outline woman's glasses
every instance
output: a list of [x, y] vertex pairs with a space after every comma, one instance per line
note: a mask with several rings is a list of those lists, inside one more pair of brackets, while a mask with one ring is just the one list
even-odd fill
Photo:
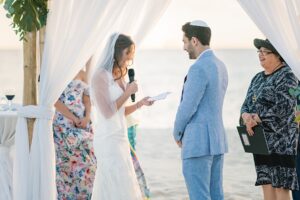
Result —
[[262, 54], [264, 56], [274, 53], [272, 51], [258, 50], [257, 52], [258, 54]]

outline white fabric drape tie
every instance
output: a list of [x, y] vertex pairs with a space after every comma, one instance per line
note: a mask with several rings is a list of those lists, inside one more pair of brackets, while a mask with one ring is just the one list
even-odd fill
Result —
[[41, 119], [52, 120], [54, 113], [54, 108], [38, 105], [37, 106], [33, 105], [31, 105], [22, 107], [18, 110], [18, 114], [19, 118], [32, 118]]
[[[52, 126], [52, 120], [55, 112], [53, 107], [38, 105], [30, 105], [19, 108], [18, 113], [18, 120], [17, 122], [15, 139], [16, 153], [14, 162], [13, 175], [13, 179], [19, 181], [14, 181], [14, 186], [13, 195], [15, 200], [32, 199], [36, 199], [31, 192], [29, 188], [33, 185], [39, 186], [40, 184], [39, 175], [41, 166], [39, 161], [42, 159], [40, 156], [42, 152], [35, 151], [35, 145], [33, 144], [39, 143], [37, 139], [39, 137], [33, 137], [32, 144], [32, 148], [30, 153], [29, 147], [28, 132], [27, 122], [27, 118], [36, 118], [33, 135], [38, 134], [39, 126], [37, 122], [43, 120], [48, 126], [50, 130]], [[39, 190], [40, 194], [33, 194], [38, 196], [42, 196], [42, 194], [46, 194], [45, 191]], [[49, 179], [49, 184], [53, 182], [54, 180]], [[49, 134], [49, 132], [45, 130], [45, 133]], [[45, 151], [47, 151], [47, 147], [45, 147]], [[48, 199], [54, 199], [54, 197]], [[52, 194], [55, 196], [55, 193]], [[52, 135], [49, 137], [53, 137]]]

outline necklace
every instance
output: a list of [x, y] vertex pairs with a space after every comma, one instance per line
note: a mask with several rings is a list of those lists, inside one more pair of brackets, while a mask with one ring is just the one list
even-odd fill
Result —
[[[254, 103], [256, 102], [258, 97], [260, 96], [265, 85], [266, 85], [272, 80], [271, 78], [267, 81], [266, 81], [262, 84], [261, 85], [256, 91], [256, 92], [253, 92], [252, 101]], [[270, 74], [266, 74], [268, 75], [271, 75], [278, 69], [282, 66], [282, 63], [280, 63], [280, 64], [276, 66]], [[257, 93], [257, 96], [256, 94]]]

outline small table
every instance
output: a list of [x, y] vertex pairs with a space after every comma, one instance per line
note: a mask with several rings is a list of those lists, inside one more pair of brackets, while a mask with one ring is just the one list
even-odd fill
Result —
[[15, 111], [0, 111], [0, 145], [3, 146], [9, 147], [14, 144], [14, 139], [16, 126], [17, 120], [17, 112]]
[[13, 161], [12, 150], [13, 150], [15, 133], [17, 120], [17, 111], [0, 111], [0, 175], [1, 179], [0, 184], [0, 199], [12, 200], [12, 188], [13, 164], [12, 159]]

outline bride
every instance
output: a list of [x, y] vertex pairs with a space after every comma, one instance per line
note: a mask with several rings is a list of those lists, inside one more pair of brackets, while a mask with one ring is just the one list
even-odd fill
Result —
[[135, 81], [126, 85], [124, 77], [127, 73], [127, 68], [132, 61], [134, 56], [135, 46], [130, 37], [122, 34], [115, 33], [110, 37], [105, 49], [104, 56], [92, 78], [92, 89], [93, 101], [97, 108], [97, 118], [98, 123], [96, 127], [94, 142], [94, 147], [98, 165], [93, 189], [92, 200], [142, 200], [142, 195], [134, 169], [130, 154], [130, 148], [127, 133], [126, 121], [125, 116], [135, 111], [145, 105], [148, 106], [154, 103], [148, 100], [148, 96], [130, 106], [125, 106], [126, 102], [132, 94], [136, 93], [138, 89], [138, 85]]

